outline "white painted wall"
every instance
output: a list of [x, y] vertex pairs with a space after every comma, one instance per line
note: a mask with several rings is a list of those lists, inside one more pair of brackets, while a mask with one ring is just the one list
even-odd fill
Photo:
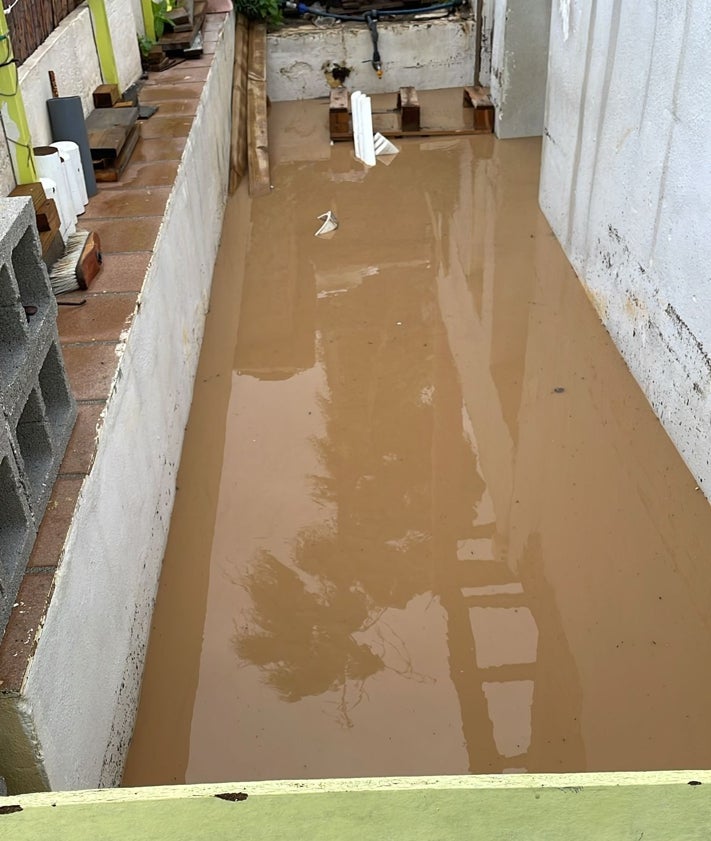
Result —
[[151, 616], [175, 492], [175, 479], [188, 417], [225, 202], [228, 167], [231, 84], [234, 44], [234, 19], [230, 15], [224, 27], [147, 274], [136, 314], [120, 351], [120, 364], [105, 411], [94, 466], [84, 482], [56, 580], [56, 588], [21, 698], [34, 724], [50, 786], [55, 789], [85, 788], [118, 784], [132, 730]]
[[711, 56], [711, 4], [673, 0], [639, 0], [633, 4], [615, 0], [592, 0], [588, 3], [554, 0], [540, 196], [542, 208], [631, 370], [706, 495], [711, 499], [711, 302], [709, 221], [711, 214]]
[[492, 97], [496, 110], [495, 132], [500, 139], [541, 135], [543, 129], [550, 19], [551, 13], [551, 0], [493, 0], [493, 23], [490, 84]]
[[119, 87], [122, 92], [132, 84], [141, 75], [141, 62], [137, 39], [137, 33], [143, 30], [142, 13], [140, 7], [140, 3], [135, 0], [105, 0], [107, 15], [114, 51], [119, 81]]
[[19, 79], [31, 134], [34, 146], [46, 145], [52, 141], [50, 126], [45, 102], [52, 96], [48, 75], [49, 70], [54, 70], [60, 96], [81, 96], [85, 116], [93, 107], [92, 92], [102, 81], [93, 35], [91, 17], [88, 7], [82, 6], [69, 15], [60, 25], [19, 68]]
[[427, 21], [378, 23], [379, 51], [382, 57], [383, 75], [379, 80], [369, 62], [373, 53], [370, 34], [365, 24], [339, 24], [325, 28], [314, 26], [302, 26], [283, 29], [268, 35], [268, 64], [267, 71], [268, 93], [273, 101], [310, 99], [328, 96], [330, 91], [323, 74], [323, 65], [328, 62], [348, 66], [353, 70], [345, 83], [349, 90], [360, 90], [368, 94], [397, 91], [401, 86], [412, 86], [425, 90], [473, 84], [475, 52], [475, 25], [472, 19], [451, 18]]

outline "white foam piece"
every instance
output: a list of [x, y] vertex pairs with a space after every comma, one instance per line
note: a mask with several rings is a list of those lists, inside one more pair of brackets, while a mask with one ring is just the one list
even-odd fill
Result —
[[379, 132], [374, 134], [374, 150], [376, 156], [387, 155], [394, 155], [399, 152], [399, 148], [394, 145], [394, 144]]
[[375, 166], [376, 160], [373, 133], [371, 99], [357, 90], [351, 97], [351, 104], [355, 153], [356, 157], [368, 166]]

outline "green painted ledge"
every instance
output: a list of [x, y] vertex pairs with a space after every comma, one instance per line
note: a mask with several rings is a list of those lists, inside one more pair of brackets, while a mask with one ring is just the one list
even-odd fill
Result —
[[[469, 841], [648, 841], [707, 841], [711, 836], [711, 772], [674, 772], [657, 773], [420, 778], [249, 783], [37, 794], [0, 798], [0, 838], [15, 841], [138, 841], [162, 839], [175, 841], [354, 841], [462, 839]], [[218, 795], [241, 795], [228, 800]]]

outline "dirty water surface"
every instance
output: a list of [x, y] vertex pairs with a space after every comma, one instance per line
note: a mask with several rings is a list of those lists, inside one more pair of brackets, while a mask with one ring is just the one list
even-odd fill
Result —
[[[368, 171], [354, 160], [349, 144], [328, 145], [326, 105], [318, 102], [272, 106], [273, 192], [250, 204], [242, 187], [228, 208], [149, 648], [141, 702], [123, 784], [392, 775], [693, 768], [711, 764], [711, 617], [711, 511], [613, 346], [537, 206], [540, 142], [473, 137], [400, 141], [397, 157]], [[319, 213], [332, 209], [341, 225], [329, 238], [314, 237]]]

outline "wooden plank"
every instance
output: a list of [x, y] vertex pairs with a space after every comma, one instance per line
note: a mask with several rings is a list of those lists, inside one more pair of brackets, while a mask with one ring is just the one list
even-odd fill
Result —
[[93, 92], [93, 102], [95, 108], [111, 108], [119, 100], [120, 96], [118, 86], [114, 84], [101, 84]]
[[413, 86], [400, 87], [398, 94], [397, 106], [401, 113], [401, 123], [403, 131], [417, 131], [421, 128], [420, 119], [420, 106], [416, 90]]
[[266, 24], [253, 22], [250, 26], [247, 94], [248, 114], [248, 162], [250, 195], [255, 196], [264, 195], [270, 191], [271, 184], [268, 145], [266, 80]]
[[466, 86], [463, 89], [463, 104], [465, 108], [470, 108], [474, 109], [474, 128], [483, 133], [489, 133], [494, 131], [494, 107], [489, 95], [489, 91], [487, 88]]
[[43, 187], [40, 182], [33, 182], [31, 183], [17, 185], [9, 195], [13, 197], [27, 196], [32, 198], [34, 212], [37, 213], [45, 202], [47, 201]]
[[247, 170], [247, 85], [248, 65], [249, 31], [247, 19], [242, 15], [238, 15], [236, 27], [231, 112], [231, 122], [229, 193], [233, 195]]
[[95, 178], [97, 182], [117, 182], [130, 161], [131, 156], [140, 138], [140, 123], [136, 123], [131, 129], [119, 156], [115, 159], [105, 160], [101, 162], [94, 162], [95, 170]]
[[189, 48], [203, 24], [207, 8], [207, 4], [206, 0], [196, 0], [194, 7], [194, 12], [193, 25], [189, 31], [168, 31], [168, 27], [161, 38], [157, 43], [167, 51], [172, 51], [185, 49]]
[[139, 109], [134, 107], [127, 108], [110, 108], [95, 109], [86, 120], [87, 132], [92, 158], [96, 159], [117, 158], [132, 128], [138, 119]]
[[329, 130], [331, 135], [347, 132], [350, 130], [349, 109], [349, 100], [348, 91], [344, 88], [331, 89], [329, 109]]

